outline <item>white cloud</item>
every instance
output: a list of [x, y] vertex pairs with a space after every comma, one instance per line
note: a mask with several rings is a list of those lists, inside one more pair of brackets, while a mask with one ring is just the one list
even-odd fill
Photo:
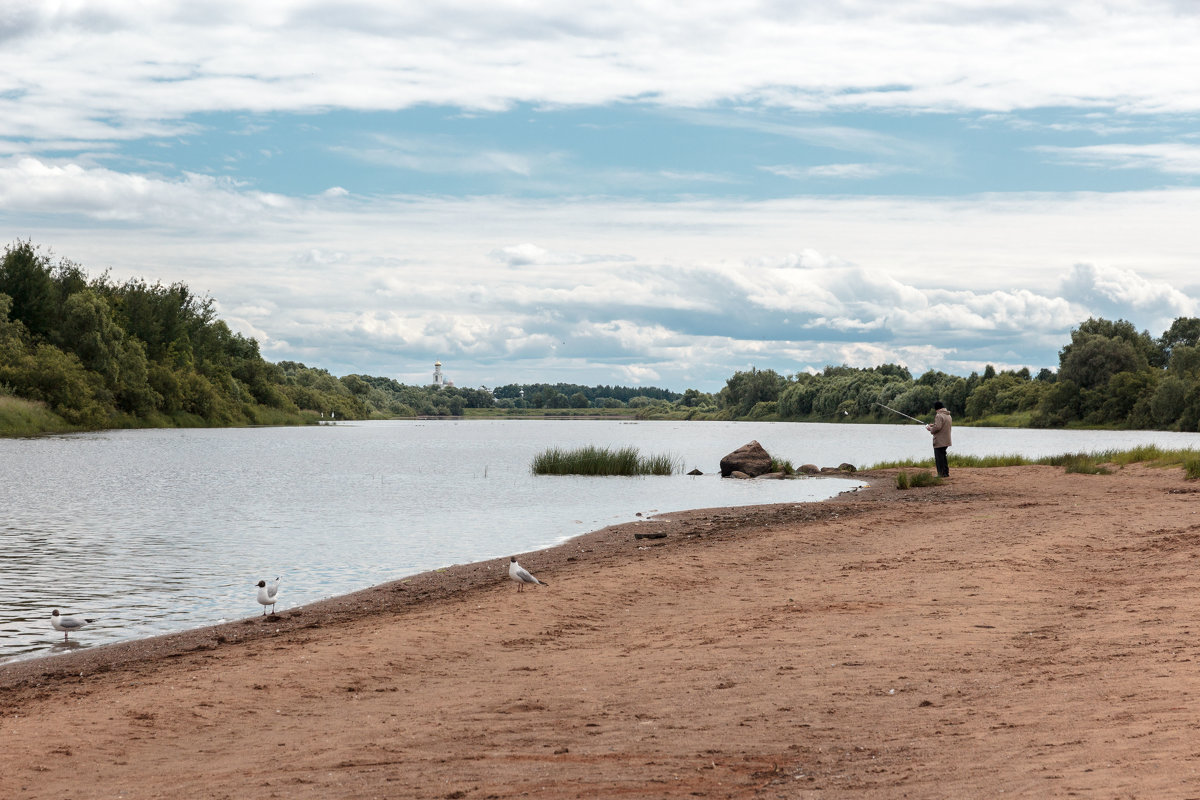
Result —
[[510, 266], [521, 266], [537, 264], [577, 264], [583, 260], [580, 256], [573, 254], [557, 254], [531, 243], [525, 243], [496, 249], [489, 254], [492, 258]]
[[0, 164], [0, 209], [13, 209], [26, 213], [78, 214], [97, 220], [175, 225], [202, 222], [209, 224], [235, 223], [267, 214], [287, 213], [297, 205], [293, 199], [280, 195], [249, 190], [234, 180], [188, 173], [180, 180], [168, 180], [151, 176], [118, 172], [103, 168], [89, 168], [70, 162], [59, 163], [24, 157]]
[[766, 166], [759, 168], [769, 173], [796, 180], [821, 179], [854, 180], [867, 180], [910, 171], [911, 169], [894, 165], [870, 163], [843, 163], [841, 164], [828, 164], [804, 167], [787, 165]]
[[[364, 0], [351, 6], [332, 0], [259, 3], [117, 2], [44, 3], [29, 0], [7, 5], [0, 52], [0, 138], [101, 140], [178, 135], [189, 114], [226, 110], [307, 112], [339, 108], [379, 110], [440, 103], [470, 109], [498, 109], [514, 104], [595, 105], [639, 99], [679, 108], [701, 108], [723, 103], [763, 103], [800, 109], [1015, 110], [1043, 107], [1113, 107], [1136, 112], [1193, 112], [1200, 108], [1200, 90], [1192, 77], [1200, 72], [1200, 16], [1192, 7], [1162, 2], [1075, 0], [1057, 4], [995, 4], [964, 0], [923, 3], [843, 2], [765, 5], [752, 10], [736, 4], [635, 2], [615, 5], [597, 0], [567, 4], [486, 1], [414, 3]], [[522, 169], [525, 158], [496, 157], [494, 168]]]
[[1175, 317], [1200, 315], [1200, 301], [1183, 293], [1169, 282], [1149, 280], [1134, 271], [1090, 264], [1075, 264], [1061, 282], [1061, 294], [1093, 310], [1098, 316], [1131, 318], [1135, 317], [1155, 326], [1154, 334], [1159, 334]]
[[325, 267], [346, 262], [347, 258], [346, 253], [336, 252], [327, 252], [318, 248], [313, 248], [294, 255], [292, 260], [296, 263], [301, 265], [313, 267]]
[[1101, 169], [1149, 169], [1168, 174], [1185, 175], [1200, 175], [1200, 146], [1178, 143], [1156, 143], [1152, 144], [1113, 144], [1071, 147], [1042, 146], [1035, 149], [1062, 163]]
[[496, 150], [467, 149], [444, 142], [421, 139], [375, 135], [371, 146], [356, 149], [340, 146], [330, 149], [368, 163], [417, 171], [444, 174], [468, 173], [532, 175], [538, 161], [554, 159], [552, 155], [533, 156]]

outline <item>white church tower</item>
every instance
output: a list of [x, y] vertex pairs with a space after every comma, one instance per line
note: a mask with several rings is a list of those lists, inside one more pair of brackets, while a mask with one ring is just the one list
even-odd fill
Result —
[[441, 369], [442, 365], [440, 360], [434, 363], [433, 386], [440, 389], [444, 386], [444, 378]]

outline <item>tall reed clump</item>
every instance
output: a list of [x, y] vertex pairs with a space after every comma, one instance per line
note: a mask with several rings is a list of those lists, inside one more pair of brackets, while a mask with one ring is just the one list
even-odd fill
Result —
[[1184, 452], [1181, 458], [1186, 477], [1191, 480], [1200, 478], [1200, 453], [1189, 450]]
[[637, 448], [629, 446], [616, 449], [593, 446], [585, 446], [570, 450], [554, 447], [548, 449], [535, 456], [531, 465], [531, 471], [538, 475], [634, 476], [645, 475], [671, 475], [681, 470], [676, 458], [666, 455], [641, 456]]
[[941, 485], [943, 481], [943, 479], [926, 470], [922, 470], [911, 474], [906, 471], [900, 471], [896, 477], [896, 487], [903, 490], [911, 488], [918, 488]]

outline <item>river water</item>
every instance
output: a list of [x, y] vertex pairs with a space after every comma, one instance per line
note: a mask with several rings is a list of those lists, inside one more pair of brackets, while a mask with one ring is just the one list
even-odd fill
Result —
[[[861, 485], [851, 478], [755, 482], [721, 480], [717, 474], [720, 457], [752, 439], [795, 465], [865, 464], [930, 455], [929, 435], [918, 425], [851, 425], [788, 423], [656, 422], [578, 420], [366, 421], [297, 428], [120, 431], [0, 441], [0, 660], [30, 657], [190, 628], [260, 614], [253, 584], [282, 574], [278, 611], [431, 569], [545, 548], [591, 530], [649, 515], [692, 508], [821, 500]], [[1153, 432], [1044, 431], [956, 428], [954, 453], [1039, 456], [1155, 444], [1169, 448], [1200, 447], [1200, 434]], [[542, 449], [584, 446], [637, 447], [643, 455], [669, 454], [702, 476], [600, 478], [531, 475], [528, 464]], [[65, 644], [48, 620], [53, 609], [100, 619]]]

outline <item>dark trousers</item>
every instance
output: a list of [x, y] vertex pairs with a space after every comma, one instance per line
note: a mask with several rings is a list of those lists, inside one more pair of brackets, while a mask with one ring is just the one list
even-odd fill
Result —
[[947, 454], [947, 447], [934, 447], [934, 458], [938, 476], [944, 478], [949, 476], [949, 472]]

